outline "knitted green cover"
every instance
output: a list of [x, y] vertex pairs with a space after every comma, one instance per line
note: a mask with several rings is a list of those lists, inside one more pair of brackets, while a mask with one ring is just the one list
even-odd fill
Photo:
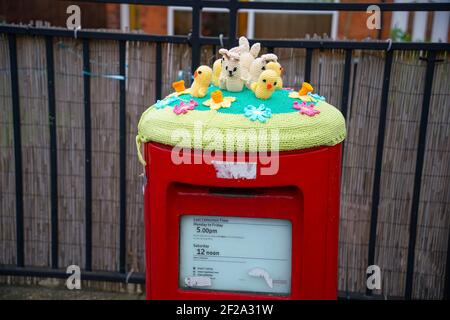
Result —
[[[303, 114], [293, 107], [294, 101], [303, 102], [288, 96], [293, 90], [282, 89], [277, 91], [267, 100], [257, 99], [252, 91], [246, 88], [241, 92], [233, 92], [223, 91], [223, 97], [236, 97], [230, 108], [221, 108], [217, 111], [203, 105], [203, 102], [211, 98], [211, 92], [219, 89], [211, 85], [205, 98], [195, 98], [188, 94], [181, 95], [177, 98], [169, 96], [149, 107], [142, 115], [138, 125], [138, 134], [136, 139], [140, 160], [144, 163], [140, 151], [141, 143], [152, 141], [174, 146], [222, 151], [254, 151], [272, 149], [271, 138], [278, 139], [277, 147], [279, 151], [297, 150], [319, 146], [331, 146], [342, 142], [346, 136], [345, 120], [339, 110], [322, 99], [316, 101], [314, 108], [320, 112], [313, 115]], [[257, 107], [262, 104], [272, 112], [263, 122], [251, 118], [246, 112], [249, 105]], [[181, 114], [174, 113], [174, 107], [182, 102], [189, 103], [190, 99], [198, 103], [193, 109]], [[227, 134], [247, 135], [247, 143], [227, 143]], [[261, 132], [267, 135], [267, 139], [259, 139]]]

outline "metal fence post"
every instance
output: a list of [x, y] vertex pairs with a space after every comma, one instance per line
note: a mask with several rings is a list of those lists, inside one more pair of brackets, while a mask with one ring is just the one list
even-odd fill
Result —
[[90, 64], [89, 41], [88, 39], [83, 39], [83, 75], [84, 97], [84, 115], [85, 137], [85, 268], [88, 272], [92, 270], [92, 163], [91, 161], [92, 155], [91, 124], [90, 75]]
[[233, 47], [238, 44], [237, 43], [236, 34], [237, 36], [237, 18], [238, 0], [230, 0], [229, 7], [229, 48]]
[[436, 51], [429, 51], [428, 54], [426, 71], [424, 85], [424, 91], [422, 103], [422, 109], [420, 121], [418, 147], [416, 157], [416, 165], [414, 181], [413, 195], [411, 209], [410, 227], [409, 229], [410, 235], [408, 247], [407, 272], [406, 275], [405, 298], [410, 300], [412, 296], [414, 269], [415, 247], [417, 235], [417, 225], [420, 196], [424, 159], [429, 111], [432, 89], [436, 55]]
[[198, 1], [192, 1], [192, 31], [190, 35], [190, 42], [191, 46], [192, 54], [191, 73], [193, 74], [195, 70], [200, 64], [200, 43], [199, 39], [200, 35], [200, 16], [201, 6]]
[[122, 274], [126, 272], [126, 86], [125, 88], [126, 80], [126, 41], [119, 41], [119, 71], [122, 78], [119, 83], [119, 124], [120, 172], [119, 182], [120, 184], [120, 219], [119, 252], [120, 259], [119, 264], [119, 270]]
[[49, 36], [46, 36], [46, 53], [47, 75], [48, 106], [49, 118], [50, 150], [50, 175], [51, 181], [50, 185], [51, 211], [51, 236], [52, 240], [51, 247], [51, 262], [54, 269], [58, 268], [58, 187], [57, 180], [58, 176], [57, 167], [57, 150], [56, 127], [55, 93], [54, 70], [53, 47], [53, 37]]
[[[373, 265], [375, 258], [376, 236], [378, 217], [378, 209], [380, 197], [380, 187], [384, 144], [387, 109], [389, 94], [390, 76], [393, 57], [393, 52], [391, 50], [386, 52], [381, 99], [378, 131], [377, 148], [376, 154], [374, 178], [373, 182], [372, 199], [370, 230], [369, 239], [368, 262], [368, 266]], [[366, 294], [371, 295], [372, 291], [367, 287]]]

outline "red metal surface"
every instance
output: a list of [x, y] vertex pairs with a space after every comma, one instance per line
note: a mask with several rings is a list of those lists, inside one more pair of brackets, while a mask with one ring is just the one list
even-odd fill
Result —
[[[304, 150], [297, 152], [281, 152], [279, 156], [279, 169], [277, 174], [272, 176], [260, 175], [259, 170], [256, 179], [250, 180], [221, 179], [216, 177], [216, 171], [211, 164], [185, 164], [175, 165], [171, 159], [171, 148], [155, 143], [146, 143], [145, 148], [145, 157], [148, 164], [146, 170], [148, 181], [145, 191], [146, 265], [146, 290], [148, 299], [337, 299], [337, 271], [341, 145]], [[287, 296], [274, 296], [261, 294], [179, 289], [178, 284], [179, 250], [179, 229], [180, 215], [205, 215], [289, 219], [292, 224], [292, 269], [291, 294]]]

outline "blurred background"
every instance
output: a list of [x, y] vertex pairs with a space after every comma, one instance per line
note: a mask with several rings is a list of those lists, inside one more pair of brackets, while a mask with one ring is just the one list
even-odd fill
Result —
[[[450, 38], [449, 29], [449, 12], [381, 12], [381, 30], [370, 30], [366, 28], [367, 12], [309, 11], [297, 12], [266, 10], [239, 10], [238, 17], [238, 36], [244, 35], [250, 38], [271, 39], [302, 38], [316, 34], [321, 37], [325, 35], [334, 39], [353, 39], [360, 40], [369, 37], [373, 39], [384, 39], [391, 38], [395, 41], [418, 41], [449, 42]], [[129, 30], [140, 30], [146, 33], [162, 35], [187, 35], [191, 29], [191, 7], [152, 6], [102, 3], [90, 3], [75, 1], [43, 0], [38, 1], [22, 0], [14, 1], [2, 1], [0, 5], [0, 22], [15, 23], [46, 22], [53, 26], [65, 27], [67, 15], [65, 10], [69, 4], [75, 4], [80, 6], [82, 14], [81, 28], [99, 28]], [[201, 16], [201, 35], [206, 36], [228, 36], [228, 9], [214, 8], [203, 8]], [[339, 3], [379, 3], [402, 2], [418, 2], [429, 3], [438, 1], [412, 1], [398, 0], [378, 1], [365, 0], [359, 1], [343, 0]], [[313, 1], [279, 0], [274, 2], [334, 2], [332, 1]], [[269, 0], [255, 0], [261, 2]]]

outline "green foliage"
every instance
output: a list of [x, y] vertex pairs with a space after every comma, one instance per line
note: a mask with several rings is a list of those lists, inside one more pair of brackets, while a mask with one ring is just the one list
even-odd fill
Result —
[[411, 35], [405, 31], [397, 27], [396, 27], [392, 29], [391, 30], [391, 38], [393, 41], [410, 42], [411, 42]]

